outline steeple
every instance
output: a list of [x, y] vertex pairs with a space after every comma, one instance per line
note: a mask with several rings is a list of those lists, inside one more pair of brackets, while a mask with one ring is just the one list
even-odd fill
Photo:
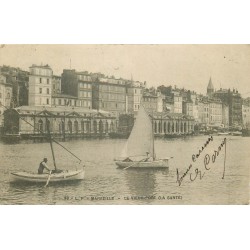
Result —
[[211, 76], [207, 87], [207, 95], [211, 95], [214, 91], [214, 87], [212, 83]]

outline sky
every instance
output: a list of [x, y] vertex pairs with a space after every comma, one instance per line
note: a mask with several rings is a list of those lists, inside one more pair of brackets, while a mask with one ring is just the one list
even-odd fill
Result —
[[61, 75], [63, 69], [69, 69], [71, 60], [71, 68], [79, 71], [100, 72], [110, 76], [113, 75], [118, 78], [131, 79], [146, 82], [148, 87], [162, 85], [175, 85], [178, 87], [192, 90], [205, 95], [210, 76], [215, 89], [224, 88], [237, 88], [244, 98], [250, 95], [250, 45], [54, 45], [0, 45], [0, 65], [7, 65], [17, 67], [26, 70], [33, 64], [49, 64], [52, 68], [55, 75]]

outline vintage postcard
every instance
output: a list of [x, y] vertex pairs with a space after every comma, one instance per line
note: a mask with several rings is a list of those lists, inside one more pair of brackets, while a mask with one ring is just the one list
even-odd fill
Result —
[[4, 204], [105, 205], [174, 205], [219, 204], [232, 205], [249, 203], [250, 121], [250, 45], [244, 45], [20, 45], [1, 44], [0, 49], [0, 205]]

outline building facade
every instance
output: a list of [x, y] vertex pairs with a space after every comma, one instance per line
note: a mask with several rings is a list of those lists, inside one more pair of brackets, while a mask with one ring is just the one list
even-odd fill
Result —
[[52, 78], [52, 95], [59, 94], [61, 94], [61, 78], [62, 77], [53, 75]]
[[221, 126], [222, 124], [222, 102], [218, 99], [210, 99], [208, 100], [209, 104], [209, 125], [216, 126]]
[[63, 72], [61, 80], [61, 93], [64, 94], [76, 97], [78, 99], [80, 107], [92, 109], [92, 101], [93, 103], [92, 96], [92, 86], [93, 84], [92, 79], [88, 73], [84, 72], [77, 72], [74, 70], [68, 70], [64, 69]]
[[110, 112], [117, 117], [121, 114], [126, 113], [127, 92], [126, 85], [116, 84], [105, 82], [94, 82], [93, 85], [93, 92], [92, 90], [93, 97], [92, 101], [93, 107], [94, 109], [108, 111]]
[[205, 128], [209, 123], [209, 104], [208, 100], [202, 99], [198, 101], [198, 120], [199, 124], [203, 125]]
[[242, 110], [242, 119], [243, 127], [245, 128], [249, 128], [250, 126], [250, 102], [246, 100], [243, 101]]
[[143, 101], [143, 105], [146, 111], [150, 114], [157, 112], [158, 101], [158, 97], [157, 95], [153, 93], [145, 92], [143, 95], [142, 99]]
[[12, 86], [11, 84], [7, 84], [6, 79], [6, 77], [2, 75], [0, 75], [0, 127], [4, 126], [3, 125], [3, 115], [4, 111], [10, 108], [11, 107], [12, 93]]
[[111, 132], [116, 132], [117, 128], [115, 117], [112, 117], [110, 113], [106, 112], [97, 112], [96, 110], [92, 110], [81, 108], [66, 107], [63, 109], [59, 107], [51, 107], [23, 106], [14, 109], [10, 109], [4, 112], [4, 132], [7, 134], [17, 134], [25, 136], [32, 135], [43, 135], [47, 136], [48, 132], [48, 128], [46, 124], [46, 119], [48, 119], [50, 133], [54, 136], [62, 136], [66, 137], [86, 135], [100, 135], [107, 134]]
[[242, 98], [240, 94], [239, 94], [237, 90], [233, 89], [233, 91], [229, 90], [231, 89], [225, 90], [226, 89], [221, 89], [217, 91], [212, 95], [216, 98], [219, 98], [221, 101], [227, 105], [228, 105], [229, 111], [229, 126], [232, 127], [242, 126]]
[[52, 78], [53, 72], [49, 65], [44, 65], [39, 66], [37, 65], [33, 65], [30, 67], [29, 84], [29, 106], [44, 106], [49, 107], [51, 106], [52, 86]]
[[154, 134], [165, 135], [188, 135], [193, 133], [194, 131], [194, 121], [193, 117], [186, 115], [178, 113], [170, 113], [166, 114], [162, 113], [157, 113], [152, 117], [154, 118], [153, 123]]

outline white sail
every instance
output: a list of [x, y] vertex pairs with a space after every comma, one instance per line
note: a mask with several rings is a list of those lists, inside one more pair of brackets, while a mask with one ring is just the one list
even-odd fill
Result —
[[133, 158], [134, 157], [143, 159], [147, 156], [147, 152], [148, 152], [150, 157], [154, 157], [154, 146], [152, 124], [150, 117], [149, 117], [144, 108], [141, 104], [138, 112], [136, 120], [131, 133], [122, 151], [121, 156], [122, 157], [129, 157]]

